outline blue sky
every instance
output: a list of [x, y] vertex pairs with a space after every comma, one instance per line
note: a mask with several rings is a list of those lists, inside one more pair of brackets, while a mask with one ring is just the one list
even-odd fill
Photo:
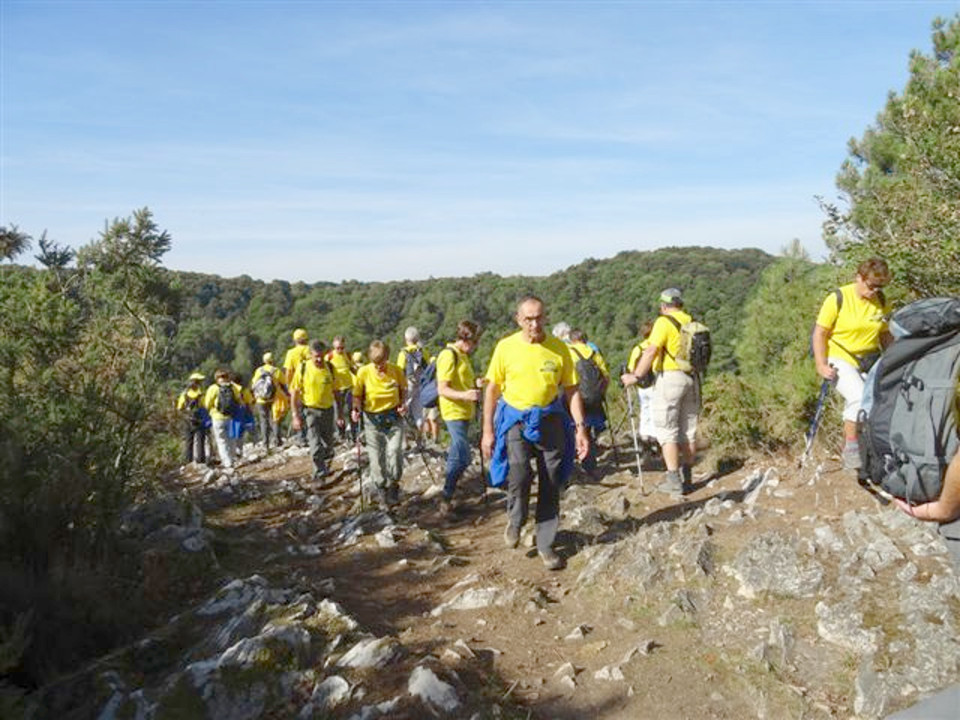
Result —
[[94, 238], [108, 220], [147, 205], [174, 241], [164, 264], [176, 269], [303, 281], [378, 280], [472, 275], [478, 272], [543, 275], [589, 258], [674, 245], [758, 247], [773, 253], [798, 237], [816, 259], [825, 257], [816, 195], [836, 198], [834, 179], [851, 136], [860, 136], [882, 107], [889, 91], [903, 88], [911, 49], [929, 52], [931, 20], [960, 10], [956, 2], [65, 2], [0, 0], [0, 223], [76, 247]]

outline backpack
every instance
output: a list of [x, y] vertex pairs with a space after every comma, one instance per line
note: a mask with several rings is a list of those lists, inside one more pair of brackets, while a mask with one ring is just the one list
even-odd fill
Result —
[[275, 380], [272, 373], [263, 369], [254, 383], [252, 387], [253, 394], [256, 399], [269, 402], [273, 400], [276, 391]]
[[570, 347], [571, 351], [577, 355], [576, 368], [579, 379], [579, 389], [584, 405], [589, 408], [595, 408], [602, 405], [605, 396], [607, 381], [600, 369], [593, 359], [593, 354], [585, 358], [576, 348]]
[[956, 402], [957, 384], [960, 373], [960, 298], [930, 298], [911, 303], [893, 314], [889, 326], [895, 339], [867, 376], [858, 420], [861, 467], [858, 474], [860, 482], [877, 484], [892, 495], [916, 505], [939, 498], [946, 467], [960, 448]]
[[225, 384], [218, 384], [218, 393], [216, 401], [216, 409], [222, 414], [229, 417], [233, 417], [239, 410], [239, 405], [234, 394], [233, 387], [231, 383]]
[[413, 350], [404, 350], [406, 357], [404, 368], [405, 375], [409, 383], [414, 382], [418, 382], [424, 367], [424, 358], [422, 348], [418, 347]]
[[[420, 379], [420, 402], [423, 408], [429, 408], [436, 407], [439, 401], [439, 391], [437, 379], [437, 363], [440, 354], [439, 352], [434, 362], [429, 363], [424, 369]], [[453, 356], [454, 368], [456, 368], [458, 361], [458, 356], [456, 351], [451, 350]], [[445, 347], [441, 352], [450, 348]]]
[[704, 375], [712, 353], [712, 342], [709, 328], [703, 324], [692, 320], [682, 325], [677, 319], [670, 315], [662, 315], [674, 325], [680, 333], [680, 345], [676, 356], [671, 355], [664, 347], [665, 352], [672, 357], [677, 364], [679, 369], [689, 374], [695, 374], [701, 377]]

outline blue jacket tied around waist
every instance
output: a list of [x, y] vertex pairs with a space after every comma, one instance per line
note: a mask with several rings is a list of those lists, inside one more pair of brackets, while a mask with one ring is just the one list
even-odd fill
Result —
[[522, 426], [522, 435], [528, 442], [535, 443], [540, 441], [541, 434], [540, 425], [544, 415], [558, 414], [562, 417], [564, 432], [564, 454], [560, 472], [560, 483], [565, 484], [573, 471], [575, 455], [575, 440], [574, 425], [563, 402], [562, 396], [559, 394], [550, 404], [544, 407], [535, 406], [525, 410], [518, 410], [504, 401], [502, 397], [498, 400], [494, 416], [494, 425], [495, 441], [489, 471], [489, 484], [494, 487], [499, 487], [506, 482], [509, 469], [509, 462], [507, 448], [507, 435], [509, 430], [519, 422]]

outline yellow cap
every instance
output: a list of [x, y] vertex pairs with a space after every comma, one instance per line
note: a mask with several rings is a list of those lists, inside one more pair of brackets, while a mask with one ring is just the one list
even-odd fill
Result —
[[273, 360], [273, 356], [272, 352], [265, 352], [262, 357], [262, 361], [265, 363], [271, 363]]
[[306, 330], [307, 329], [299, 328], [293, 332], [293, 337], [294, 341], [308, 340], [308, 334]]
[[362, 352], [358, 350], [359, 351], [355, 351], [352, 355], [352, 359], [354, 363], [358, 363], [362, 362], [363, 358], [363, 356]]
[[188, 377], [192, 381], [201, 381], [205, 379], [205, 375], [202, 374], [198, 372], [194, 372]]

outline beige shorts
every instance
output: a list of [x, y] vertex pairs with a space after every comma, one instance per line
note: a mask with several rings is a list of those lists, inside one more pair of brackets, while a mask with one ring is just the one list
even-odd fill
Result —
[[439, 410], [436, 406], [431, 408], [424, 408], [423, 413], [424, 418], [433, 421], [439, 420]]
[[681, 371], [664, 371], [657, 379], [653, 401], [653, 417], [657, 432], [658, 442], [662, 445], [669, 443], [695, 443], [700, 402], [697, 384], [693, 377]]

